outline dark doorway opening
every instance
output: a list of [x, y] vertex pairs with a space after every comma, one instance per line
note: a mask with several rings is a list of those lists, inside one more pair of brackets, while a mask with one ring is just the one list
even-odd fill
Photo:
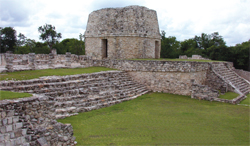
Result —
[[107, 58], [108, 56], [108, 40], [106, 39], [102, 39], [102, 58]]

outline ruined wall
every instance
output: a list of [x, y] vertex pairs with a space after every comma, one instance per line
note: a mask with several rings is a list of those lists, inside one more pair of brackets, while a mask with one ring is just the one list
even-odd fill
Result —
[[220, 90], [222, 94], [226, 93], [226, 92], [230, 91], [234, 92], [234, 89], [228, 84], [220, 77], [215, 74], [212, 70], [211, 68], [209, 69], [208, 69], [207, 73], [206, 80], [205, 84], [214, 89], [219, 90]]
[[130, 76], [137, 82], [146, 86], [149, 90], [162, 92], [169, 93], [184, 95], [191, 95], [191, 90], [192, 80], [197, 84], [205, 84], [207, 73], [207, 71], [210, 67], [209, 63], [203, 62], [195, 62], [173, 61], [151, 61], [129, 60], [94, 60], [93, 63], [94, 66], [103, 66], [111, 68], [119, 69], [120, 70], [127, 71]]
[[237, 69], [233, 69], [233, 71], [235, 71], [238, 75], [247, 80], [250, 82], [250, 72], [248, 71], [241, 70]]
[[160, 72], [180, 72], [187, 73], [194, 72], [207, 71], [208, 68], [209, 70], [210, 64], [206, 62], [202, 62], [182, 61], [164, 61], [144, 60], [110, 60], [106, 59], [108, 60], [93, 60], [93, 66], [102, 66], [106, 67], [113, 68], [125, 71], [133, 71]]
[[98, 73], [63, 76], [58, 76], [42, 77], [38, 79], [15, 81], [0, 81], [0, 89], [19, 92], [25, 92], [34, 93], [37, 95], [29, 98], [25, 98], [14, 100], [0, 100], [0, 145], [28, 145], [32, 146], [43, 145], [70, 145], [74, 144], [73, 130], [71, 124], [62, 124], [55, 121], [55, 119], [63, 118], [78, 114], [78, 112], [84, 112], [109, 106], [129, 100], [133, 99], [149, 91], [143, 86], [135, 83], [131, 79], [125, 72], [119, 71], [107, 71]]
[[53, 105], [53, 101], [47, 97], [38, 97], [34, 96], [32, 97], [13, 100], [6, 100], [0, 101], [0, 145], [12, 146], [17, 145], [29, 146], [46, 145], [61, 145], [65, 144], [70, 145], [75, 145], [75, 137], [73, 137], [73, 128], [70, 124], [66, 124], [58, 123], [51, 115], [54, 109]]
[[210, 87], [205, 85], [193, 84], [192, 85], [191, 90], [192, 94], [191, 92], [191, 98], [202, 100], [205, 100], [212, 101], [218, 98], [216, 97], [219, 97], [219, 91], [216, 90]]
[[144, 85], [150, 90], [154, 92], [160, 92], [176, 94], [183, 95], [191, 95], [191, 91], [192, 81], [193, 81], [197, 84], [204, 84], [206, 79], [206, 71], [188, 73], [178, 72], [139, 72], [141, 71], [134, 72], [128, 72], [128, 74], [137, 82]]
[[[157, 17], [156, 11], [149, 9], [145, 7], [137, 6], [129, 6], [122, 8], [108, 8], [95, 11], [90, 13], [86, 30], [85, 35], [85, 46], [86, 54], [93, 57], [94, 59], [111, 58], [115, 59], [126, 58], [160, 58], [160, 47], [161, 39]], [[107, 49], [107, 54], [105, 54], [105, 49]]]

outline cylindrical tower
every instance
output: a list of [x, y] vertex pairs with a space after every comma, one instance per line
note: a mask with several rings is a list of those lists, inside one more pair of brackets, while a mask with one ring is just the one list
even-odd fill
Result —
[[89, 14], [87, 26], [85, 33], [85, 47], [86, 55], [92, 56], [95, 59], [101, 59], [105, 58], [116, 59], [144, 58], [159, 58], [160, 56], [161, 37], [160, 34], [156, 11], [140, 6], [127, 6], [129, 7], [117, 8], [107, 8], [95, 11]]

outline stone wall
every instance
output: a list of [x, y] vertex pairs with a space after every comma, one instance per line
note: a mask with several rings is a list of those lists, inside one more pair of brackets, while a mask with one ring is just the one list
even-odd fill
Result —
[[103, 66], [111, 68], [119, 69], [120, 70], [127, 71], [130, 76], [136, 81], [141, 84], [146, 85], [149, 90], [161, 92], [177, 94], [184, 95], [191, 95], [191, 80], [198, 84], [205, 84], [207, 71], [210, 66], [209, 63], [203, 62], [194, 62], [172, 61], [151, 61], [129, 60], [94, 60], [93, 63], [94, 66]]
[[98, 73], [75, 75], [42, 77], [37, 79], [18, 81], [0, 81], [0, 89], [4, 90], [20, 92], [26, 92], [34, 94], [34, 97], [18, 99], [16, 100], [0, 100], [0, 145], [29, 145], [33, 146], [40, 145], [44, 146], [46, 145], [73, 145], [74, 143], [73, 130], [71, 124], [62, 124], [55, 121], [57, 119], [63, 118], [78, 114], [78, 112], [84, 112], [109, 106], [136, 98], [148, 92], [147, 88], [132, 81], [126, 72], [118, 71], [107, 71]]
[[241, 70], [237, 69], [233, 69], [238, 75], [247, 80], [250, 82], [250, 72], [248, 71]]
[[191, 93], [191, 98], [202, 100], [205, 100], [212, 101], [218, 97], [219, 97], [219, 93], [220, 95], [219, 91], [216, 90], [211, 88], [211, 87], [205, 85], [193, 84], [192, 85], [191, 89], [192, 95]]
[[181, 61], [162, 61], [142, 60], [110, 60], [106, 59], [108, 60], [93, 60], [93, 66], [103, 66], [111, 68], [113, 68], [125, 71], [138, 71], [157, 72], [182, 72], [184, 73], [205, 71], [210, 68], [210, 64], [205, 62], [201, 62]]
[[193, 79], [195, 83], [200, 84], [204, 84], [206, 79], [206, 71], [188, 73], [178, 72], [143, 72], [139, 71], [133, 72], [135, 71], [129, 71], [128, 74], [137, 82], [144, 85], [150, 90], [154, 92], [160, 92], [176, 94], [183, 95], [191, 95], [191, 91], [192, 81]]
[[160, 48], [160, 40], [152, 38], [132, 37], [124, 36], [122, 37], [105, 37], [108, 43], [107, 44], [107, 52], [103, 51], [102, 43], [102, 39], [99, 38], [89, 37], [85, 39], [86, 43], [85, 42], [86, 50], [86, 54], [93, 57], [95, 59], [99, 59], [99, 60], [104, 58], [115, 59], [139, 58], [159, 58], [160, 54], [160, 49], [158, 49], [158, 52], [155, 51], [157, 47]]
[[59, 123], [51, 116], [51, 112], [53, 112], [53, 101], [47, 97], [39, 97], [33, 96], [33, 97], [14, 100], [6, 100], [0, 101], [0, 125], [1, 129], [0, 136], [0, 145], [12, 146], [16, 145], [31, 146], [37, 146], [42, 145], [40, 146], [51, 145], [75, 145], [75, 137], [73, 137], [73, 127], [69, 124], [65, 124]]
[[156, 11], [149, 9], [145, 7], [137, 6], [127, 6], [129, 7], [117, 8], [108, 8], [95, 11], [89, 14], [87, 26], [85, 33], [85, 46], [86, 54], [96, 59], [111, 58], [109, 59], [140, 58], [159, 58], [160, 56], [161, 37], [160, 34]]
[[228, 84], [219, 76], [214, 73], [211, 68], [207, 71], [207, 73], [205, 85], [207, 85], [212, 88], [218, 90], [220, 90], [222, 94], [227, 92], [230, 91], [234, 92], [234, 89]]

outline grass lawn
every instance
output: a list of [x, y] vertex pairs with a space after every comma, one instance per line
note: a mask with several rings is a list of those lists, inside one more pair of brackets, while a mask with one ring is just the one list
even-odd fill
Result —
[[162, 61], [188, 61], [203, 62], [222, 62], [224, 61], [210, 60], [205, 60], [191, 59], [173, 59], [165, 58], [155, 59], [151, 59], [147, 58], [149, 59], [127, 59], [130, 60], [147, 60]]
[[0, 74], [0, 80], [10, 80], [14, 79], [19, 80], [23, 80], [32, 79], [44, 76], [50, 76], [55, 75], [60, 76], [69, 75], [80, 74], [87, 73], [91, 73], [103, 71], [114, 70], [114, 69], [107, 68], [103, 67], [90, 67], [88, 68], [83, 68], [65, 69], [53, 69], [37, 70], [27, 71], [23, 71], [8, 73], [4, 73]]
[[25, 93], [21, 93], [8, 91], [4, 91], [0, 90], [0, 100], [9, 99], [14, 99], [18, 98], [31, 97], [32, 95], [33, 94]]
[[248, 94], [246, 99], [243, 100], [243, 102], [242, 100], [240, 104], [247, 105], [249, 105], [250, 107], [250, 94]]
[[238, 95], [239, 97], [239, 94], [232, 92], [227, 92], [223, 95], [221, 95], [217, 98], [227, 99], [231, 100], [237, 97]]
[[79, 115], [57, 120], [57, 121], [65, 123], [71, 123], [74, 130], [74, 135], [79, 145], [249, 145], [249, 107], [233, 105], [225, 103], [195, 100], [187, 96], [176, 95], [163, 93], [148, 93], [133, 100], [124, 102], [113, 106], [79, 114]]

